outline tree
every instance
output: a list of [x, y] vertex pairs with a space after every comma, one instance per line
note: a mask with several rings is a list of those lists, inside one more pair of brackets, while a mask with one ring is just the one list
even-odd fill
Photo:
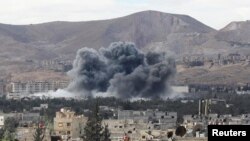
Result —
[[102, 118], [100, 117], [99, 110], [99, 106], [97, 101], [94, 109], [91, 114], [88, 118], [86, 125], [84, 129], [83, 139], [86, 141], [101, 141], [102, 137], [102, 133], [103, 129], [102, 124]]
[[102, 141], [111, 141], [110, 138], [110, 134], [111, 136], [109, 129], [108, 130], [108, 125], [105, 125], [104, 130], [102, 134]]
[[3, 137], [4, 135], [4, 131], [1, 127], [0, 132], [0, 141]]
[[7, 130], [11, 133], [15, 132], [18, 125], [18, 121], [14, 118], [6, 118], [6, 120], [4, 122], [4, 130]]
[[176, 136], [180, 136], [183, 137], [186, 133], [186, 128], [183, 126], [179, 126], [178, 128], [177, 126], [176, 133], [175, 131]]
[[35, 132], [33, 136], [34, 140], [35, 141], [43, 141], [43, 140], [45, 136], [45, 129], [42, 128], [38, 125]]
[[14, 118], [7, 118], [4, 122], [4, 126], [2, 130], [1, 128], [0, 135], [0, 139], [3, 139], [0, 141], [14, 141], [14, 134], [18, 125], [18, 121]]
[[14, 141], [14, 139], [13, 132], [12, 134], [9, 130], [5, 130], [2, 141]]
[[168, 138], [172, 138], [173, 136], [173, 132], [171, 131], [172, 132], [168, 132], [167, 135]]

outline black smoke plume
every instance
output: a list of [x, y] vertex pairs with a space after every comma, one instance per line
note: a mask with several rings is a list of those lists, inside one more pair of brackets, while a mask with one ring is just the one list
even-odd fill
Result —
[[69, 86], [69, 91], [81, 93], [85, 96], [92, 96], [96, 93], [107, 93], [114, 96], [127, 99], [132, 98], [156, 98], [164, 96], [168, 93], [170, 89], [168, 84], [170, 79], [175, 73], [175, 65], [174, 61], [168, 58], [165, 53], [156, 53], [152, 52], [145, 54], [141, 52], [137, 49], [133, 43], [123, 42], [116, 42], [111, 44], [108, 48], [102, 48], [98, 50], [87, 48], [83, 48], [78, 50], [77, 55], [74, 61], [73, 68], [68, 74], [74, 79]]

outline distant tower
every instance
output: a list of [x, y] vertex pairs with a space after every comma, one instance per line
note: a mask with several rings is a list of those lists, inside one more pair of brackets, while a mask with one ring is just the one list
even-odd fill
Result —
[[218, 56], [218, 60], [222, 59], [221, 58], [221, 54], [219, 52]]
[[208, 116], [209, 110], [209, 99], [204, 99], [206, 100], [203, 99], [201, 100], [199, 100], [199, 104], [198, 111], [199, 117], [202, 118], [202, 116]]

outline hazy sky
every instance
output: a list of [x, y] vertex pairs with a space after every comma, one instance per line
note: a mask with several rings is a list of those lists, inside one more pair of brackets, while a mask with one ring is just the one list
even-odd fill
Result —
[[218, 29], [223, 27], [232, 21], [241, 21], [250, 20], [250, 0], [0, 0], [0, 23], [17, 24], [32, 24], [44, 22], [55, 21], [83, 21], [92, 20], [105, 19], [124, 16], [136, 12], [146, 10], [155, 10], [170, 13], [184, 14], [189, 15], [214, 28]]

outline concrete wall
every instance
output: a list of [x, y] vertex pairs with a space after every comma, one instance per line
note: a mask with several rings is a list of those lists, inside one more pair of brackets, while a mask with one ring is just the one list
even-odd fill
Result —
[[205, 138], [200, 138], [188, 137], [182, 138], [178, 137], [180, 138], [176, 138], [176, 141], [206, 141], [209, 139]]

